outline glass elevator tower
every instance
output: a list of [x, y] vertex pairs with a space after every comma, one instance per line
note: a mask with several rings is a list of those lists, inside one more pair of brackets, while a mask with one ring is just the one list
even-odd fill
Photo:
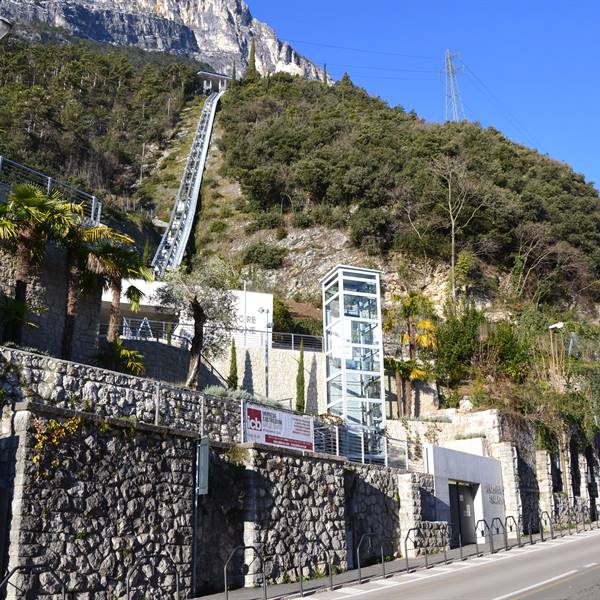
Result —
[[366, 428], [372, 430], [382, 429], [385, 424], [384, 397], [384, 375], [380, 283], [379, 271], [340, 265], [331, 270], [322, 280], [324, 320], [324, 341], [326, 356], [326, 392], [328, 412], [343, 418], [349, 426]]

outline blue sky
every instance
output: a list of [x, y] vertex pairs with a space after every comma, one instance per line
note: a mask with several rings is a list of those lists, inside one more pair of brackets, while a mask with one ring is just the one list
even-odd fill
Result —
[[270, 24], [281, 38], [291, 41], [295, 48], [315, 62], [328, 63], [328, 71], [337, 79], [347, 70], [355, 82], [394, 105], [399, 104], [428, 120], [441, 122], [444, 118], [444, 81], [441, 75], [446, 47], [461, 56], [456, 63], [465, 65], [458, 78], [467, 118], [496, 127], [509, 137], [565, 162], [600, 187], [600, 158], [598, 150], [600, 134], [600, 3], [596, 0], [433, 0], [427, 1], [379, 0], [248, 0], [254, 16]]

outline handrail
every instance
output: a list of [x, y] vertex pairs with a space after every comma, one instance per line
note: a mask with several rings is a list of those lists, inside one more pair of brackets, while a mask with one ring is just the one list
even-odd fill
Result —
[[126, 596], [127, 600], [131, 600], [131, 580], [135, 572], [138, 571], [141, 565], [151, 565], [156, 572], [156, 559], [164, 560], [172, 566], [175, 577], [176, 588], [175, 599], [179, 600], [180, 596], [180, 586], [179, 573], [176, 565], [172, 558], [166, 555], [156, 554], [140, 557], [132, 566], [129, 570], [126, 577]]
[[0, 181], [9, 184], [23, 183], [36, 185], [44, 188], [49, 195], [54, 190], [61, 192], [66, 200], [71, 202], [84, 204], [84, 213], [91, 223], [95, 225], [100, 223], [102, 211], [102, 201], [95, 196], [82, 191], [70, 185], [14, 161], [6, 157], [0, 156]]
[[518, 547], [522, 547], [523, 545], [521, 542], [521, 527], [512, 514], [506, 517], [504, 525], [506, 531], [508, 531], [509, 525], [508, 526], [509, 520], [512, 524], [510, 526], [510, 531], [512, 534], [513, 528], [513, 524], [517, 534], [517, 541]]
[[[490, 523], [490, 528], [496, 528], [496, 534], [499, 535], [501, 528], [504, 537], [505, 545], [505, 551], [508, 551], [508, 540], [506, 528], [504, 522], [498, 517], [494, 517]], [[493, 537], [493, 530], [491, 534]]]
[[481, 519], [476, 523], [475, 528], [475, 533], [476, 555], [481, 556], [484, 554], [479, 552], [479, 545], [477, 533], [480, 524], [483, 524], [486, 528], [481, 530], [482, 532], [482, 537], [484, 537], [484, 544], [485, 542], [485, 529], [487, 529], [490, 539], [490, 548], [491, 554], [495, 554], [493, 539], [493, 534], [488, 523], [486, 519]]
[[[409, 560], [408, 553], [408, 549], [407, 545], [409, 540], [413, 542], [413, 546], [413, 550], [416, 550], [416, 546], [414, 546], [417, 542], [417, 539], [414, 537], [411, 538], [411, 533], [417, 532], [421, 535], [422, 527], [416, 527], [408, 530], [404, 540], [404, 544], [406, 567], [406, 572], [410, 574]], [[425, 554], [425, 567], [428, 568], [428, 545], [424, 545]], [[420, 537], [423, 538], [422, 534]]]
[[[365, 539], [369, 539], [369, 548], [372, 548], [372, 544], [371, 540], [374, 538], [377, 538], [377, 534], [371, 533], [363, 533], [359, 541], [357, 548], [357, 556], [358, 570], [359, 584], [362, 584], [362, 575], [360, 553], [360, 549]], [[383, 576], [384, 579], [386, 577], [385, 568], [385, 562], [384, 558], [383, 545], [381, 544], [380, 546]]]
[[9, 571], [2, 581], [0, 583], [0, 591], [6, 588], [13, 575], [18, 572], [23, 572], [33, 574], [37, 572], [38, 574], [46, 572], [51, 574], [60, 586], [62, 600], [66, 600], [66, 596], [67, 592], [65, 583], [54, 569], [46, 565], [22, 565], [16, 567]]
[[263, 600], [267, 600], [267, 587], [265, 561], [264, 558], [260, 553], [255, 546], [239, 545], [232, 550], [224, 565], [223, 574], [224, 572], [224, 584], [225, 600], [229, 599], [228, 590], [227, 568], [236, 553], [242, 550], [252, 550], [261, 563], [263, 579], [262, 577]]

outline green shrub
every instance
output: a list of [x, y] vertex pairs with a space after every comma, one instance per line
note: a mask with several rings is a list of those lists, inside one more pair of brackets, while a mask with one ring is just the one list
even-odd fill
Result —
[[313, 219], [312, 215], [308, 214], [304, 212], [298, 212], [293, 214], [292, 221], [292, 225], [297, 228], [302, 228], [302, 229], [311, 227], [314, 223], [314, 219]]
[[221, 233], [225, 231], [228, 227], [227, 223], [225, 221], [217, 220], [215, 221], [211, 221], [208, 227], [208, 231], [211, 233]]
[[272, 212], [261, 213], [256, 216], [255, 220], [245, 227], [245, 231], [248, 235], [264, 229], [276, 229], [284, 225], [284, 220], [280, 214]]
[[248, 265], [252, 264], [260, 266], [266, 269], [276, 269], [282, 266], [287, 252], [284, 248], [282, 248], [262, 242], [257, 242], [248, 246], [242, 254], [242, 260], [243, 264]]

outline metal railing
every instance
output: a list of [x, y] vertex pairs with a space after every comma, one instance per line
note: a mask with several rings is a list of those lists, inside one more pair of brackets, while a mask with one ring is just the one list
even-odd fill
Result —
[[16, 573], [36, 574], [49, 573], [53, 578], [60, 588], [61, 592], [61, 599], [66, 600], [67, 594], [67, 588], [64, 581], [54, 569], [46, 565], [21, 565], [23, 566], [18, 566], [9, 571], [0, 583], [0, 593], [7, 589], [9, 582]]
[[363, 464], [379, 464], [409, 471], [408, 446], [406, 441], [390, 438], [380, 431], [358, 428], [354, 428], [344, 425], [330, 425], [321, 421], [315, 423], [314, 431], [315, 451], [319, 453], [333, 455], [345, 458], [351, 462], [355, 462]]
[[102, 201], [98, 198], [60, 181], [0, 155], [0, 187], [5, 188], [0, 191], [0, 201], [2, 197], [2, 191], [6, 194], [14, 184], [31, 184], [36, 185], [46, 190], [48, 194], [55, 190], [61, 193], [65, 201], [78, 204], [83, 204], [85, 217], [92, 224], [100, 223], [102, 211]]
[[163, 236], [152, 262], [152, 266], [157, 277], [162, 279], [168, 269], [176, 269], [181, 264], [191, 231], [197, 210], [197, 206], [217, 107], [219, 101], [224, 92], [218, 92], [210, 95], [205, 102], [181, 183], [176, 197], [167, 230]]
[[[270, 347], [274, 349], [286, 349], [299, 351], [302, 345], [306, 351], [322, 352], [322, 337], [291, 333], [235, 328], [224, 330], [208, 326], [205, 329], [205, 335], [224, 332], [235, 338], [238, 347], [252, 347], [261, 348], [265, 346], [266, 342], [270, 340]], [[193, 333], [193, 324], [152, 320], [145, 318], [122, 318], [121, 334], [124, 339], [130, 339], [155, 341], [183, 348], [189, 349]]]

